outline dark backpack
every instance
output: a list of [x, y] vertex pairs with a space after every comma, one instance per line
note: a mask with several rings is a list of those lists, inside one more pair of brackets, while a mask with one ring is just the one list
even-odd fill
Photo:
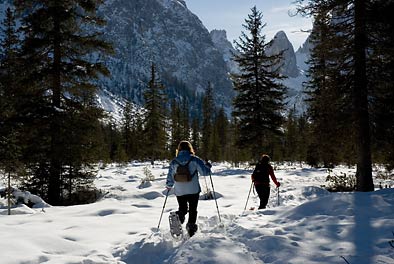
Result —
[[256, 167], [253, 173], [253, 177], [254, 181], [261, 183], [269, 183], [269, 165], [267, 164], [263, 164], [259, 162], [256, 166]]
[[174, 180], [178, 182], [189, 182], [193, 179], [192, 178], [196, 172], [195, 171], [192, 175], [190, 172], [188, 166], [192, 158], [184, 165], [175, 160], [175, 162], [179, 164], [178, 165], [176, 172], [174, 176]]

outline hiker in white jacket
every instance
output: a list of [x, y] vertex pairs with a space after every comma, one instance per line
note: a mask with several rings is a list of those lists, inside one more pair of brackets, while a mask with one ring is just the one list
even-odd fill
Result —
[[[187, 141], [181, 141], [178, 146], [177, 150], [176, 157], [171, 161], [167, 177], [166, 185], [167, 189], [174, 188], [175, 195], [176, 195], [179, 207], [177, 213], [182, 224], [185, 220], [185, 216], [189, 211], [189, 216], [186, 228], [190, 236], [193, 236], [197, 229], [196, 221], [197, 219], [197, 210], [199, 195], [201, 189], [198, 178], [198, 175], [209, 175], [210, 173], [211, 164], [204, 161], [195, 155], [192, 145]], [[177, 178], [177, 171], [179, 172], [178, 167], [187, 165], [188, 171], [187, 180], [186, 178], [182, 179]]]

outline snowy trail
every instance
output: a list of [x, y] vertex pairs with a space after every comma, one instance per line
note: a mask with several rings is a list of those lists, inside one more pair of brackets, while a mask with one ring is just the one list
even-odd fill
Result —
[[[361, 232], [354, 223], [356, 205], [352, 203], [353, 195], [343, 194], [334, 199], [322, 189], [309, 187], [304, 189], [304, 193], [310, 195], [325, 194], [319, 199], [309, 201], [298, 207], [287, 206], [252, 212], [248, 211], [241, 215], [224, 215], [223, 228], [217, 225], [217, 217], [199, 217], [199, 232], [193, 237], [183, 242], [174, 242], [166, 229], [149, 237], [143, 239], [132, 247], [121, 259], [124, 263], [144, 263], [148, 264], [159, 263], [225, 264], [254, 263], [306, 263], [310, 264], [327, 263], [344, 263], [343, 257], [352, 263], [364, 264], [381, 263], [392, 263], [394, 254], [385, 243], [384, 239], [374, 241], [374, 237], [388, 237], [393, 226], [386, 217], [394, 219], [394, 212], [387, 202], [394, 200], [394, 193], [390, 191], [380, 191], [381, 193], [367, 198], [360, 193], [359, 202], [365, 204], [367, 200], [379, 206], [369, 208], [367, 212], [363, 210], [359, 213], [370, 218], [371, 222], [369, 226], [370, 230], [366, 230], [374, 243], [367, 243], [358, 237], [357, 232]], [[383, 249], [384, 254], [376, 254]]]
[[251, 263], [260, 263], [258, 260], [245, 244], [232, 238], [226, 234], [226, 226], [216, 226], [217, 218], [214, 217], [209, 219], [199, 219], [199, 231], [191, 238], [185, 237], [182, 241], [176, 241], [170, 236], [169, 231], [165, 229], [161, 232], [154, 231], [149, 237], [145, 238], [129, 247], [119, 251], [115, 254], [125, 263], [141, 263], [145, 264], [164, 263], [207, 263], [228, 264]]
[[[280, 206], [277, 206], [277, 192], [273, 188], [267, 209], [243, 212], [250, 185], [250, 169], [231, 168], [228, 164], [214, 164], [212, 176], [215, 186], [223, 227], [219, 226], [217, 211], [214, 200], [200, 200], [198, 208], [198, 232], [192, 238], [177, 242], [169, 235], [168, 214], [178, 208], [174, 194], [169, 195], [159, 231], [157, 227], [166, 192], [164, 187], [168, 164], [164, 162], [153, 167], [146, 163], [135, 163], [122, 167], [112, 165], [100, 170], [96, 182], [97, 187], [105, 191], [106, 195], [102, 200], [92, 204], [64, 207], [30, 208], [23, 206], [13, 209], [14, 216], [0, 215], [0, 228], [2, 235], [0, 242], [0, 264], [65, 264], [73, 263], [96, 264], [187, 264], [223, 264], [264, 263], [281, 264], [285, 263], [298, 264], [345, 264], [344, 258], [352, 264], [394, 264], [394, 250], [388, 242], [394, 241], [394, 189], [386, 189], [368, 193], [330, 193], [320, 186], [325, 184], [326, 170], [281, 165], [276, 168], [275, 173], [282, 184], [280, 190]], [[155, 181], [143, 184], [144, 172], [147, 168], [154, 174]], [[257, 206], [258, 202], [257, 196], [252, 193], [247, 207]], [[0, 214], [6, 214], [5, 210], [0, 198]], [[350, 169], [342, 167], [337, 172], [350, 173]], [[204, 177], [200, 181], [204, 191]]]

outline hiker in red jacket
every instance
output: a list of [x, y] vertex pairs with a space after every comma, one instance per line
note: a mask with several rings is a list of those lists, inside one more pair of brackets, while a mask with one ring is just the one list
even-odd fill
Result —
[[275, 184], [277, 188], [281, 185], [277, 180], [275, 176], [274, 171], [271, 165], [269, 164], [270, 158], [267, 154], [263, 154], [260, 160], [257, 164], [252, 174], [252, 181], [254, 185], [260, 199], [260, 204], [258, 209], [265, 209], [269, 199], [270, 191], [270, 184], [269, 175]]

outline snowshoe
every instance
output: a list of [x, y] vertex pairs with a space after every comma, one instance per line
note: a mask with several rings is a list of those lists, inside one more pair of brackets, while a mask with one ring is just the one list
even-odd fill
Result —
[[169, 218], [170, 230], [171, 236], [177, 239], [179, 239], [183, 237], [183, 231], [181, 222], [179, 218], [179, 215], [175, 212], [170, 212]]
[[197, 231], [198, 227], [196, 224], [188, 223], [186, 226], [186, 228], [190, 237], [192, 237], [195, 233]]

